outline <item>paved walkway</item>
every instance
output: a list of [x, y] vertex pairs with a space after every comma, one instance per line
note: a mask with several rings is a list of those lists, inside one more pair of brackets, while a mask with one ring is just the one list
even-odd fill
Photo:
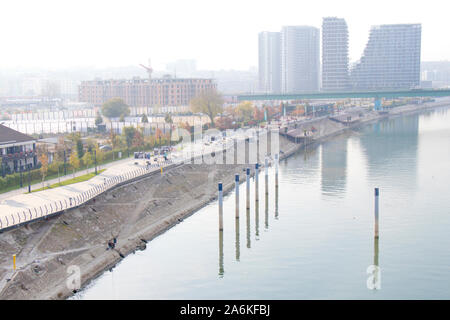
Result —
[[[162, 157], [150, 165], [146, 164], [147, 159], [139, 159], [129, 158], [111, 163], [102, 167], [107, 169], [103, 172], [87, 181], [31, 193], [24, 193], [24, 189], [16, 190], [4, 194], [0, 200], [0, 229], [8, 228], [26, 222], [37, 219], [78, 206], [84, 203], [119, 184], [156, 171], [173, 164], [180, 164], [192, 156], [197, 157], [203, 154], [209, 154], [214, 151], [231, 148], [233, 145], [233, 138], [227, 138], [216, 142], [205, 144], [203, 142], [184, 144], [184, 148], [182, 151], [180, 145], [172, 152], [168, 161], [162, 161]], [[46, 182], [47, 183], [56, 183], [58, 179]], [[66, 179], [72, 178], [72, 175], [66, 175]], [[84, 170], [78, 174], [85, 174]], [[40, 188], [41, 184], [34, 185]], [[234, 138], [243, 138], [235, 136]], [[188, 155], [185, 151], [189, 151]]]
[[[0, 194], [0, 204], [4, 200], [12, 197], [13, 196], [23, 194], [28, 192], [28, 183], [27, 185], [28, 179], [27, 172], [23, 172], [23, 183], [24, 187]], [[51, 185], [59, 182], [60, 181], [62, 182], [66, 180], [72, 179], [72, 178], [84, 175], [87, 173], [86, 169], [75, 172], [75, 175], [72, 173], [67, 174], [67, 175], [45, 181], [44, 182], [45, 186], [49, 184]], [[98, 166], [98, 170], [105, 169], [131, 160], [131, 157], [120, 160], [113, 161], [104, 165]], [[42, 182], [31, 184], [31, 191], [42, 188]], [[94, 172], [95, 168], [89, 168], [88, 172]]]

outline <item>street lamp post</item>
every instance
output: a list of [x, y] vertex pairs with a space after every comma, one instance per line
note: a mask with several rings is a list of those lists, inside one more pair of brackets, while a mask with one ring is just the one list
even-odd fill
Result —
[[67, 171], [66, 160], [66, 150], [64, 150], [64, 175], [67, 175]]
[[31, 193], [31, 178], [30, 167], [31, 166], [27, 165], [28, 171], [28, 192]]
[[95, 175], [97, 175], [97, 167], [96, 154], [96, 150], [94, 150], [94, 157], [95, 171]]
[[20, 188], [24, 187], [23, 186], [23, 179], [22, 164], [21, 166], [22, 159], [19, 159], [19, 163], [20, 175]]

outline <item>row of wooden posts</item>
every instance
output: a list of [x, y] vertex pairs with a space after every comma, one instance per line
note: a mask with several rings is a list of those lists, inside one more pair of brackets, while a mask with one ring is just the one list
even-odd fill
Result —
[[[219, 231], [223, 231], [223, 186], [222, 182], [218, 182], [218, 191], [219, 213]], [[250, 168], [246, 168], [246, 209], [249, 210], [250, 208]], [[236, 218], [237, 220], [239, 217], [239, 174], [235, 174], [235, 184]], [[255, 165], [255, 201], [259, 201], [259, 165], [257, 162]], [[268, 195], [268, 175], [269, 159], [267, 156], [265, 159], [265, 194]], [[275, 188], [278, 188], [278, 160], [279, 162], [278, 153], [275, 156]]]

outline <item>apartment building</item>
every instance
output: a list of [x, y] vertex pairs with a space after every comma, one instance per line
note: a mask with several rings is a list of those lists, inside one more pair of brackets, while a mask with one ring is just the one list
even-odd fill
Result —
[[421, 24], [393, 24], [391, 25], [381, 25], [372, 27], [367, 45], [360, 60], [354, 67], [351, 72], [351, 81], [352, 85], [355, 90], [405, 89], [406, 89], [420, 86], [421, 41]]
[[322, 91], [344, 91], [350, 89], [349, 74], [348, 34], [348, 28], [345, 20], [340, 18], [332, 17], [323, 18], [322, 29]]
[[185, 106], [189, 105], [191, 99], [203, 92], [217, 89], [217, 85], [213, 79], [172, 78], [168, 76], [158, 79], [148, 79], [134, 78], [130, 80], [103, 80], [83, 81], [79, 87], [79, 101], [89, 103], [95, 106], [100, 106], [111, 98], [118, 97], [122, 99], [131, 107], [171, 106]]

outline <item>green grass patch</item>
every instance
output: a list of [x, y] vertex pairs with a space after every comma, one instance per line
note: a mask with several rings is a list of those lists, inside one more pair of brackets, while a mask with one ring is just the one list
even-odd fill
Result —
[[[89, 180], [97, 175], [94, 172], [83, 175], [57, 183], [41, 188], [34, 190], [30, 191], [32, 192], [36, 192], [59, 187], [77, 183]], [[107, 169], [103, 169], [99, 171], [98, 172], [97, 176], [99, 174], [105, 171]]]

